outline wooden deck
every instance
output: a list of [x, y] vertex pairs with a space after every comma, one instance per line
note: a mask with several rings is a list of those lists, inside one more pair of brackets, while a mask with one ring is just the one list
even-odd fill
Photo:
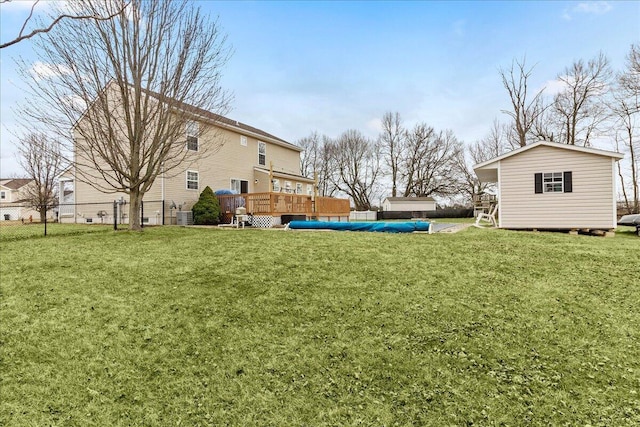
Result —
[[474, 213], [474, 217], [477, 217], [481, 213], [488, 213], [492, 208], [498, 201], [496, 195], [486, 194], [480, 195], [474, 195], [473, 197]]
[[217, 195], [223, 215], [233, 214], [238, 207], [246, 207], [247, 213], [253, 215], [277, 216], [288, 215], [305, 215], [308, 217], [323, 217], [348, 216], [350, 211], [350, 204], [348, 199], [342, 199], [327, 197], [314, 197], [306, 195], [286, 193], [247, 193], [249, 194], [227, 195]]

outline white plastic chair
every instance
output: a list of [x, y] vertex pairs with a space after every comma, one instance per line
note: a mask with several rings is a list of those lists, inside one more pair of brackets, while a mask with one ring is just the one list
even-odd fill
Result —
[[475, 225], [477, 227], [484, 227], [484, 225], [481, 225], [481, 221], [485, 221], [490, 223], [493, 227], [497, 227], [497, 222], [496, 217], [499, 207], [498, 203], [491, 206], [488, 213], [481, 212], [477, 214]]

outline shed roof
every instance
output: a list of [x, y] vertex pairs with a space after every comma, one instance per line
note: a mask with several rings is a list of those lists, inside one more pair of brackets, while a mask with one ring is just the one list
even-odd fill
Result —
[[616, 152], [593, 148], [546, 141], [539, 141], [532, 144], [514, 150], [473, 166], [475, 173], [482, 182], [496, 182], [498, 165], [503, 160], [515, 156], [537, 147], [544, 146], [572, 151], [613, 158], [619, 160], [623, 158], [624, 154]]
[[431, 197], [388, 197], [384, 200], [387, 200], [391, 202], [421, 202], [430, 201], [434, 201], [436, 200]]

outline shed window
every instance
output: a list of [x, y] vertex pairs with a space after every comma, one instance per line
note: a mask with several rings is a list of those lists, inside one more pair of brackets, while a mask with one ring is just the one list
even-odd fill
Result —
[[557, 172], [535, 173], [534, 179], [535, 193], [539, 194], [542, 193], [553, 193], [572, 192], [572, 171], [567, 171], [565, 172]]
[[5, 191], [0, 191], [0, 200], [4, 200], [6, 199], [6, 195]]

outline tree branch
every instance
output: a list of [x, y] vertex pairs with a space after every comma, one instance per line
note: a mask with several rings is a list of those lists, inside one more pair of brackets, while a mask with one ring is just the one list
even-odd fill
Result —
[[61, 21], [66, 18], [74, 20], [91, 19], [98, 21], [103, 21], [110, 20], [124, 11], [130, 3], [130, 1], [128, 1], [116, 12], [105, 17], [86, 15], [73, 15], [63, 14], [57, 17], [48, 27], [36, 29], [29, 34], [23, 35], [23, 33], [27, 24], [31, 18], [35, 7], [39, 1], [39, 0], [33, 4], [30, 12], [21, 29], [17, 38], [8, 42], [0, 44], [0, 49], [2, 49], [13, 45], [42, 33], [46, 33], [50, 31]]

